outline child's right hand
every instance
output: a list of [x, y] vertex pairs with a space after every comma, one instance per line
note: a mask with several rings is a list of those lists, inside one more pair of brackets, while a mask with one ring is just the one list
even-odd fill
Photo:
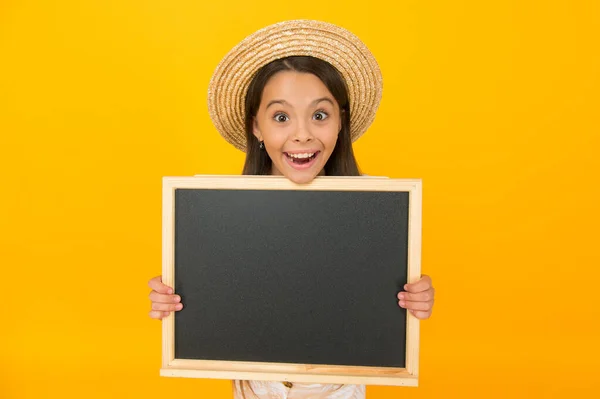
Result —
[[180, 303], [181, 299], [179, 295], [175, 295], [172, 288], [162, 283], [162, 276], [158, 276], [153, 278], [148, 282], [148, 286], [152, 289], [149, 296], [151, 303], [151, 311], [149, 312], [149, 316], [154, 319], [161, 319], [168, 316], [171, 311], [180, 311], [184, 306]]

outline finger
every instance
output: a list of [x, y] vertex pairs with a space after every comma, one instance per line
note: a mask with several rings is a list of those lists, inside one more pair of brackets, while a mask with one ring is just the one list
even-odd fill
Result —
[[154, 310], [170, 312], [171, 311], [177, 311], [181, 310], [184, 306], [180, 303], [174, 304], [159, 303], [153, 302], [150, 309]]
[[151, 310], [149, 313], [150, 318], [159, 320], [163, 318], [168, 316], [170, 313], [171, 312], [167, 312]]
[[181, 297], [178, 295], [171, 295], [161, 294], [155, 291], [153, 291], [149, 294], [149, 298], [152, 302], [163, 303], [178, 303], [181, 301]]
[[162, 276], [157, 276], [148, 281], [148, 285], [151, 289], [158, 292], [158, 293], [165, 294], [172, 294], [174, 290], [170, 287], [162, 283]]
[[421, 320], [428, 319], [431, 315], [432, 310], [428, 311], [420, 311], [410, 310], [410, 313], [414, 315], [417, 318]]
[[431, 288], [432, 288], [432, 284], [431, 279], [428, 275], [423, 275], [417, 282], [409, 284], [404, 284], [404, 289], [409, 292], [415, 293], [425, 291]]
[[398, 293], [398, 299], [400, 300], [415, 301], [419, 301], [424, 302], [433, 300], [435, 295], [435, 291], [433, 287], [428, 290], [422, 292], [414, 293], [406, 292], [402, 292]]
[[431, 302], [424, 302], [406, 301], [402, 300], [400, 301], [399, 302], [399, 306], [408, 310], [426, 311], [430, 311], [432, 309], [433, 303]]

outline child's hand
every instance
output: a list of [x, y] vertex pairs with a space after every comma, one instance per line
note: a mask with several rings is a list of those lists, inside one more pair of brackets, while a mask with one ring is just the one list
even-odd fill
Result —
[[432, 285], [431, 277], [423, 275], [419, 281], [404, 286], [405, 291], [398, 293], [399, 306], [408, 310], [416, 317], [419, 319], [426, 319], [431, 316], [434, 300], [435, 291]]
[[168, 316], [171, 311], [180, 311], [184, 306], [180, 303], [181, 299], [180, 296], [173, 294], [173, 289], [170, 287], [162, 283], [162, 276], [158, 276], [151, 279], [148, 283], [149, 286], [152, 290], [149, 296], [151, 302], [151, 311], [149, 312], [149, 316], [154, 319], [161, 319]]

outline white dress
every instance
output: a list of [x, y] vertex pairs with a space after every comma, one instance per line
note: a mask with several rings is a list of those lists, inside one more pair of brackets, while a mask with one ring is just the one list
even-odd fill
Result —
[[317, 384], [295, 383], [266, 381], [256, 381], [234, 380], [233, 387], [234, 399], [364, 399], [366, 388], [364, 385]]

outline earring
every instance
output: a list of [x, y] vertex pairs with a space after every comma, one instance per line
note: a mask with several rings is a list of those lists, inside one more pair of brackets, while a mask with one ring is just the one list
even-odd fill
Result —
[[259, 146], [260, 149], [263, 150], [264, 150], [265, 146], [264, 145], [264, 141], [260, 141]]

